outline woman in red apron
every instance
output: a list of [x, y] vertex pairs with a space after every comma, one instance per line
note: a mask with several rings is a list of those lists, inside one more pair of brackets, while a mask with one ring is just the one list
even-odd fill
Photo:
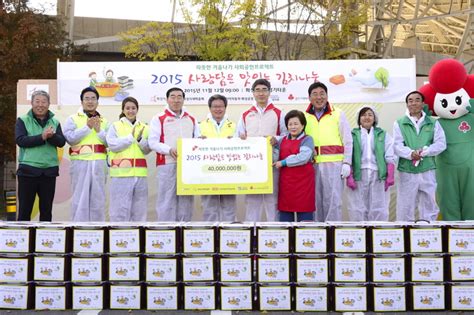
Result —
[[314, 144], [313, 139], [304, 133], [304, 129], [306, 125], [306, 119], [303, 112], [296, 110], [291, 110], [285, 117], [285, 123], [289, 133], [277, 143], [275, 153], [275, 161], [274, 166], [280, 170], [279, 183], [278, 206], [278, 211], [279, 221], [283, 222], [306, 221], [310, 221], [314, 220], [315, 205], [315, 178], [314, 169], [312, 164], [313, 160]]

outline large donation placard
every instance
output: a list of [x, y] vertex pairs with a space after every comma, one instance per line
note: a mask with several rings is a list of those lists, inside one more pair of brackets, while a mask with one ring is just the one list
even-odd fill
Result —
[[273, 192], [272, 159], [272, 149], [268, 138], [262, 137], [257, 137], [244, 140], [238, 138], [226, 139], [178, 139], [177, 184], [177, 195], [215, 195], [238, 194], [264, 194]]

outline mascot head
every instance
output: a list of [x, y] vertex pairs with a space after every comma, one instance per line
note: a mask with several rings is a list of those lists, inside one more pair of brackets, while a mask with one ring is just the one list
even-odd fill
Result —
[[446, 59], [438, 62], [430, 69], [429, 76], [429, 84], [422, 86], [419, 90], [425, 97], [425, 102], [433, 113], [442, 118], [449, 119], [456, 119], [468, 113], [469, 100], [474, 97], [474, 75], [468, 75], [464, 65], [460, 62], [454, 59]]

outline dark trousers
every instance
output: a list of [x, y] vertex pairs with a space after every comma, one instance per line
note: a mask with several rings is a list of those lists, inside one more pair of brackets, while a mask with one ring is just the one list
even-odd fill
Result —
[[31, 215], [36, 195], [39, 197], [39, 203], [40, 221], [52, 221], [52, 206], [55, 193], [56, 177], [49, 177], [42, 175], [38, 177], [32, 177], [18, 176], [18, 202], [19, 204], [18, 221], [31, 221]]
[[310, 221], [314, 221], [314, 212], [294, 212], [278, 211], [278, 217], [280, 222], [293, 222]]

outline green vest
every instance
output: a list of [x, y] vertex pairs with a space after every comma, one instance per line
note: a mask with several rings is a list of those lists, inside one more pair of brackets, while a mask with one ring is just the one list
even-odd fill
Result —
[[[39, 168], [48, 168], [58, 166], [59, 164], [58, 156], [56, 147], [47, 141], [46, 140], [44, 145], [26, 148], [20, 147], [19, 154], [19, 164], [23, 164]], [[20, 117], [26, 128], [28, 136], [42, 135], [44, 129], [52, 126], [56, 130], [60, 123], [53, 117], [55, 114], [48, 110], [48, 119], [45, 127], [42, 127], [34, 117], [31, 109], [26, 115]]]
[[[380, 128], [376, 127], [373, 129], [374, 135], [374, 147], [376, 160], [378, 171], [378, 178], [381, 180], [385, 180], [387, 176], [387, 168], [385, 158], [385, 140], [386, 132]], [[362, 153], [361, 140], [361, 128], [356, 128], [352, 130], [353, 142], [353, 151], [352, 160], [353, 176], [356, 181], [361, 181], [361, 157]]]
[[[426, 116], [420, 128], [419, 134], [416, 133], [416, 128], [408, 117], [405, 116], [397, 120], [404, 140], [405, 145], [414, 150], [422, 149], [425, 146], [432, 145], [434, 137], [435, 119], [428, 116]], [[400, 158], [397, 169], [402, 172], [411, 173], [422, 173], [436, 168], [435, 165], [434, 157], [425, 157], [420, 162], [417, 167], [414, 166], [411, 160]]]
[[[134, 142], [127, 148], [119, 152], [115, 152], [109, 151], [110, 177], [147, 177], [147, 165], [145, 156], [137, 142]], [[117, 135], [117, 137], [125, 137], [131, 134], [133, 127], [129, 124], [120, 120], [113, 124]], [[135, 139], [141, 128], [144, 128], [141, 138], [148, 139], [149, 131], [147, 125], [138, 121], [137, 120], [134, 137]]]

